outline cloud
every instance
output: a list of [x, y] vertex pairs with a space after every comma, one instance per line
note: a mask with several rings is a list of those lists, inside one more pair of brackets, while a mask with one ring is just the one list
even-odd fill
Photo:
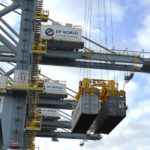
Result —
[[150, 14], [148, 14], [145, 18], [143, 24], [142, 22], [142, 27], [139, 29], [138, 29], [136, 34], [137, 38], [137, 42], [141, 45], [148, 50], [150, 47], [149, 41], [150, 33]]
[[[125, 6], [121, 5], [120, 4], [113, 1], [112, 2], [112, 13], [114, 21], [118, 21], [118, 22], [122, 21], [126, 13], [126, 9], [127, 9]], [[107, 9], [107, 13], [110, 14], [111, 12], [109, 6]], [[107, 4], [108, 6], [110, 5], [108, 4]], [[107, 2], [109, 2], [108, 0]]]
[[[149, 122], [150, 124], [150, 119], [148, 116], [146, 119], [142, 119], [142, 116], [148, 115], [149, 117], [150, 111], [146, 109], [145, 108], [150, 105], [150, 100], [146, 101], [144, 101], [138, 104], [136, 109], [131, 111], [123, 121], [108, 135], [104, 135], [102, 140], [98, 143], [99, 142], [95, 143], [97, 144], [90, 142], [87, 144], [89, 148], [86, 149], [88, 150], [92, 150], [93, 146], [96, 149], [100, 149], [107, 150], [111, 148], [111, 150], [127, 150], [125, 149], [132, 150], [148, 150], [149, 146], [150, 138], [149, 140], [150, 134], [150, 132], [148, 132], [150, 129]], [[138, 110], [140, 111], [140, 115], [138, 115], [138, 118], [136, 113], [133, 114], [132, 112], [136, 110]], [[136, 115], [136, 119], [135, 117], [134, 115]], [[137, 121], [135, 120], [138, 119]]]
[[[49, 9], [50, 11], [50, 18], [54, 18], [53, 19], [61, 22], [65, 22], [80, 23], [81, 25], [83, 24], [85, 8], [85, 1], [83, 0], [75, 0], [77, 1], [71, 0], [64, 0], [66, 1], [58, 0], [44, 0], [44, 8]], [[125, 14], [125, 7], [122, 6], [117, 3], [113, 2], [112, 4], [113, 10], [113, 15], [115, 20], [121, 21], [123, 18]], [[97, 1], [93, 1], [93, 15], [97, 15], [98, 12]], [[107, 14], [110, 15], [110, 7], [109, 3], [106, 3]], [[100, 2], [101, 6], [102, 6], [101, 0]], [[101, 8], [100, 12], [101, 10], [101, 14], [102, 13], [102, 9]], [[88, 0], [87, 3], [88, 5]]]
[[[50, 18], [52, 18], [57, 21], [65, 23], [68, 22], [75, 23], [75, 24], [77, 23], [82, 24], [83, 16], [83, 9], [84, 9], [83, 5], [83, 1], [77, 0], [76, 1], [70, 0], [64, 0], [66, 1], [58, 0], [46, 0], [44, 1], [44, 5], [43, 7], [50, 10]], [[79, 6], [80, 3], [80, 8]]]
[[144, 6], [149, 7], [150, 3], [150, 0], [139, 0], [139, 4]]
[[149, 115], [150, 115], [150, 111], [149, 107], [150, 103], [150, 100], [144, 100], [146, 101], [142, 101], [138, 103], [137, 102], [136, 108], [132, 109], [130, 113], [128, 114], [130, 118], [131, 117], [133, 119], [137, 120], [138, 119], [142, 119], [142, 117]]

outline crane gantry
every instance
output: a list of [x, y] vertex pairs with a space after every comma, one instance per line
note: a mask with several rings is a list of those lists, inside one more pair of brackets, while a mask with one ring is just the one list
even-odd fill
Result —
[[[13, 0], [12, 4], [8, 6], [2, 5], [5, 7], [0, 12], [0, 20], [18, 39], [18, 41], [1, 26], [0, 27], [1, 31], [5, 34], [0, 34], [0, 58], [0, 62], [15, 63], [14, 68], [6, 72], [1, 69], [0, 86], [0, 149], [28, 149], [35, 150], [34, 139], [36, 137], [51, 137], [54, 141], [58, 138], [78, 139], [97, 140], [101, 139], [100, 133], [105, 133], [107, 134], [125, 117], [126, 113], [125, 92], [118, 90], [114, 81], [91, 79], [85, 79], [79, 83], [79, 92], [77, 93], [73, 91], [76, 95], [73, 100], [70, 100], [67, 93], [59, 93], [46, 92], [46, 83], [53, 82], [53, 84], [59, 86], [59, 85], [64, 86], [64, 84], [55, 83], [46, 77], [43, 81], [38, 67], [40, 64], [47, 65], [90, 68], [95, 69], [103, 69], [135, 72], [150, 73], [149, 66], [150, 68], [150, 58], [144, 58], [140, 53], [136, 55], [132, 52], [118, 51], [111, 50], [91, 40], [86, 37], [82, 36], [83, 39], [88, 41], [107, 51], [102, 53], [94, 51], [84, 47], [84, 42], [72, 43], [60, 41], [50, 41], [41, 38], [41, 26], [42, 22], [47, 22], [49, 19], [49, 12], [44, 10], [43, 9], [43, 0]], [[52, 108], [73, 110], [73, 120], [61, 121], [59, 117], [51, 117], [47, 118], [42, 115], [42, 111], [37, 110], [40, 108]], [[14, 11], [21, 16], [20, 30], [19, 35], [2, 17], [12, 11]], [[120, 116], [116, 116], [118, 112], [115, 109], [113, 118], [110, 114], [105, 114], [105, 110], [110, 108], [112, 103], [120, 107]], [[79, 106], [84, 107], [84, 102], [89, 105], [94, 106], [92, 114], [87, 111], [87, 107], [77, 118]], [[57, 128], [66, 129], [70, 129], [70, 132], [57, 131]], [[107, 115], [110, 117], [105, 120], [100, 119], [98, 115], [102, 116]], [[88, 126], [84, 127], [83, 121], [87, 121]], [[16, 12], [15, 9], [21, 9], [21, 13]], [[88, 129], [95, 132], [87, 134]], [[14, 80], [10, 77], [14, 72]], [[111, 124], [112, 120], [116, 120], [114, 124]], [[71, 46], [65, 47], [67, 43]], [[87, 115], [84, 115], [84, 111], [86, 111]], [[91, 104], [90, 101], [96, 102]], [[76, 120], [76, 123], [72, 122]], [[12, 41], [11, 43], [8, 39]]]

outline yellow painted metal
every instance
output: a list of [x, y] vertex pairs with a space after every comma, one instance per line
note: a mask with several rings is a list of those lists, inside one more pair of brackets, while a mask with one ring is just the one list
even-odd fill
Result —
[[138, 56], [134, 55], [134, 63], [135, 65], [133, 66], [133, 70], [137, 70], [140, 71], [141, 69], [141, 67], [135, 66], [137, 64], [137, 59], [136, 61], [137, 57]]
[[33, 52], [46, 54], [47, 50], [47, 42], [45, 41], [43, 41], [40, 39], [41, 42], [37, 44], [33, 44], [32, 51]]
[[35, 133], [31, 131], [27, 131], [25, 135], [25, 142], [26, 140], [25, 145], [25, 149], [28, 149], [35, 150], [34, 140], [35, 138]]
[[[38, 112], [37, 109], [39, 101], [39, 92], [37, 91], [29, 91], [28, 98], [28, 108], [27, 113], [28, 117], [26, 121], [26, 129], [28, 130], [26, 135], [26, 149], [29, 149], [34, 150], [36, 147], [34, 145], [35, 132], [38, 130], [41, 130], [42, 120], [42, 112]], [[40, 36], [38, 37], [39, 39], [37, 40], [36, 34], [35, 32], [34, 39], [34, 43], [32, 47], [32, 51], [31, 70], [31, 80], [32, 81], [28, 82], [28, 86], [24, 88], [35, 89], [41, 89], [43, 92], [44, 88], [44, 81], [39, 80], [39, 75], [40, 71], [38, 68], [38, 66], [42, 58], [42, 55], [47, 53], [47, 42], [41, 39], [40, 40]], [[45, 10], [39, 11], [37, 8], [37, 10], [35, 13], [35, 18], [39, 18], [43, 20], [48, 19], [49, 15], [49, 11], [43, 11]], [[31, 130], [31, 132], [28, 131]], [[33, 54], [36, 53], [38, 54]], [[39, 148], [37, 149], [39, 150]]]
[[136, 71], [140, 71], [141, 69], [141, 67], [135, 66], [133, 66], [133, 70]]
[[82, 55], [82, 56], [87, 58], [90, 59], [91, 54], [91, 50], [89, 48], [87, 52], [83, 52]]
[[7, 92], [6, 89], [0, 89], [0, 93], [6, 93]]
[[27, 86], [25, 86], [26, 81], [18, 78], [19, 79], [17, 79], [21, 86], [9, 85], [7, 80], [6, 82], [6, 90], [7, 88], [10, 89], [8, 88], [21, 89], [27, 89], [40, 90], [44, 90], [44, 81], [38, 80], [37, 79], [35, 83], [34, 81], [34, 85], [33, 82], [29, 81], [27, 82]]
[[32, 130], [33, 131], [37, 130], [41, 130], [42, 120], [42, 112], [40, 116], [35, 116], [37, 117], [31, 120], [27, 120], [26, 123], [26, 129]]
[[33, 98], [33, 102], [32, 103], [30, 97], [31, 99], [31, 92], [29, 92], [28, 101], [28, 115], [31, 116], [31, 111], [30, 104], [33, 103], [34, 107], [33, 119], [27, 119], [26, 122], [26, 129], [35, 130], [41, 130], [42, 120], [42, 112], [37, 111], [38, 103], [39, 103], [39, 99], [38, 92], [36, 92]]
[[79, 83], [78, 95], [77, 93], [76, 98], [77, 102], [78, 102], [82, 94], [83, 95], [87, 94], [90, 95], [97, 95], [99, 98], [101, 105], [102, 106], [107, 99], [107, 98], [112, 96], [113, 97], [125, 97], [125, 91], [122, 90], [118, 91], [117, 87], [116, 89], [116, 84], [114, 80], [106, 80], [92, 79], [84, 78], [82, 82], [81, 80]]
[[[104, 54], [115, 55], [116, 54], [120, 56], [131, 56], [135, 57], [133, 56], [138, 57], [143, 57], [144, 58], [144, 51], [140, 52], [141, 51], [133, 51], [123, 50], [113, 51], [116, 53], [111, 53], [104, 50], [105, 51], [101, 51], [99, 52], [91, 49], [87, 49], [90, 50], [91, 53], [98, 54]], [[141, 55], [142, 53], [143, 55]]]
[[38, 18], [48, 19], [49, 17], [49, 11], [47, 10], [43, 10], [41, 11], [36, 11], [35, 13], [35, 17]]
[[[34, 81], [34, 83], [35, 85], [38, 79], [39, 81], [39, 77], [40, 69], [39, 71], [38, 66], [36, 69], [37, 70], [34, 70], [34, 72], [37, 71], [36, 72], [37, 80], [36, 80], [34, 79], [33, 78], [32, 72], [31, 73], [31, 78], [32, 82], [31, 82], [33, 85], [33, 79]], [[38, 53], [38, 55], [36, 57], [37, 60], [36, 65], [38, 65], [40, 62], [42, 58], [41, 53]], [[32, 70], [34, 69], [34, 68], [33, 63], [34, 65], [34, 56], [32, 55], [31, 69]]]

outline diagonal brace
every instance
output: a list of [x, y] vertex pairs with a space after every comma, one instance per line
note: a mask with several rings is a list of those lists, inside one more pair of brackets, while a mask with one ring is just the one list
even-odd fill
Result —
[[[21, 15], [21, 13], [19, 13], [19, 12], [14, 10], [13, 12], [14, 12], [19, 15]], [[0, 4], [1, 6], [6, 7], [8, 6], [1, 3]]]
[[14, 10], [18, 8], [19, 7], [18, 3], [14, 3], [9, 6], [5, 8], [0, 11], [0, 17], [1, 17], [9, 13], [9, 12]]
[[16, 53], [16, 47], [10, 42], [1, 34], [0, 35], [0, 42], [1, 42], [14, 53]]
[[18, 42], [5, 30], [0, 24], [0, 30], [1, 30], [14, 42], [17, 46], [18, 44]]
[[17, 37], [19, 37], [19, 34], [7, 23], [4, 19], [0, 18], [0, 20], [12, 33]]
[[4, 76], [9, 76], [14, 73], [15, 68], [13, 68], [7, 72], [4, 73]]

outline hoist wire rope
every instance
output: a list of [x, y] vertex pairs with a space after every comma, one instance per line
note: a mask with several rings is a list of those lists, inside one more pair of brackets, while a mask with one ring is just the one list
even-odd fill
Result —
[[[98, 26], [99, 32], [99, 36], [101, 36], [101, 22], [100, 9], [100, 0], [98, 0], [98, 24], [99, 22]], [[101, 42], [101, 37], [99, 40], [100, 44]], [[100, 51], [101, 53], [101, 49], [100, 47]]]
[[[89, 0], [88, 3], [87, 16], [87, 26], [88, 26], [87, 30], [88, 34], [87, 35], [89, 39], [89, 37], [90, 33], [89, 35], [90, 31], [90, 18], [91, 8], [90, 10], [91, 6], [90, 8], [91, 4], [91, 0]], [[89, 44], [90, 42], [88, 40], [88, 46]], [[88, 48], [89, 48], [90, 47], [88, 47]]]
[[[86, 24], [87, 16], [87, 0], [84, 0], [84, 17], [83, 30], [84, 30], [83, 33], [86, 38], [87, 36], [87, 22]], [[84, 70], [86, 69], [82, 68], [84, 69], [80, 68], [79, 81], [83, 79], [81, 78], [84, 78]], [[84, 44], [85, 46], [87, 41], [85, 40], [84, 40]]]
[[[89, 32], [89, 20], [90, 6], [90, 0], [87, 0], [87, 4], [86, 13], [86, 35], [88, 38]], [[84, 68], [84, 73], [83, 77], [84, 79], [87, 74], [88, 76], [88, 68]], [[87, 42], [87, 46], [89, 43], [90, 42]], [[88, 52], [84, 52], [86, 53]], [[87, 54], [85, 54], [85, 55], [86, 55]]]
[[[83, 24], [84, 28], [83, 26], [84, 32], [83, 33], [86, 38], [88, 35], [88, 11], [89, 13], [88, 8], [89, 4], [89, 0], [85, 0], [84, 3], [84, 26]], [[82, 68], [80, 68], [80, 73], [81, 79], [83, 76], [83, 79], [86, 73], [86, 71], [85, 66], [82, 71]], [[84, 45], [87, 45], [87, 40], [84, 39]], [[86, 49], [84, 52], [86, 53]]]
[[[114, 32], [113, 29], [114, 31], [113, 26], [113, 11], [112, 4], [112, 0], [110, 0], [110, 15], [111, 29], [111, 39], [112, 45], [112, 49], [114, 49]], [[116, 74], [115, 76], [115, 70], [114, 72], [114, 80], [116, 80], [116, 76], [115, 78]]]
[[114, 37], [113, 24], [113, 11], [112, 4], [112, 0], [110, 0], [110, 12], [111, 22], [111, 26], [112, 38], [111, 36], [112, 40], [111, 38], [112, 42], [112, 46], [114, 49]]
[[[91, 35], [92, 25], [92, 19], [93, 5], [93, 0], [89, 1], [91, 2], [90, 5], [89, 18], [89, 39], [91, 39]], [[90, 43], [91, 44], [89, 41], [89, 50], [91, 47]]]
[[[99, 41], [101, 44], [101, 19], [100, 6], [100, 0], [96, 1], [99, 3], [97, 3], [98, 11], [98, 23], [99, 37]], [[103, 70], [101, 68], [100, 70], [100, 74], [101, 80], [103, 75]], [[102, 49], [100, 47], [100, 54], [102, 51]], [[101, 60], [101, 55], [100, 56], [100, 62]]]
[[[92, 25], [92, 20], [93, 6], [93, 0], [89, 0], [89, 4], [88, 11], [89, 12], [88, 17], [88, 35], [89, 39], [91, 39], [91, 35]], [[87, 77], [91, 78], [90, 77], [90, 70], [91, 69], [87, 68]], [[88, 47], [90, 51], [91, 48], [91, 44], [89, 40], [89, 46]], [[90, 54], [89, 50], [87, 56], [88, 56], [88, 60], [91, 58], [89, 56]], [[90, 63], [88, 64], [89, 66], [90, 68]]]
[[[88, 22], [89, 18], [88, 20], [89, 16], [89, 4], [90, 0], [85, 0], [85, 8], [84, 21], [84, 30], [86, 38], [88, 35]], [[83, 71], [83, 79], [85, 77], [86, 73], [86, 68], [84, 68]], [[87, 44], [86, 42], [85, 45]], [[85, 53], [86, 53], [86, 52], [85, 51]]]
[[[85, 2], [84, 6], [85, 4], [84, 8], [85, 6], [84, 10], [85, 8], [84, 13], [84, 30], [85, 38], [87, 36], [86, 31], [87, 30], [86, 27], [87, 26], [86, 23], [86, 19], [87, 7], [87, 0], [85, 0]], [[86, 41], [85, 40], [85, 42], [86, 42]]]
[[[104, 20], [103, 18], [104, 26], [104, 41], [106, 48], [107, 46], [107, 20], [106, 7], [106, 0], [103, 0], [103, 16]], [[109, 70], [107, 70], [105, 71], [107, 80], [109, 80]], [[106, 62], [107, 64], [107, 61]]]
[[107, 48], [107, 22], [106, 9], [106, 0], [103, 0], [103, 4], [104, 18], [104, 25], [105, 39], [105, 45]]

